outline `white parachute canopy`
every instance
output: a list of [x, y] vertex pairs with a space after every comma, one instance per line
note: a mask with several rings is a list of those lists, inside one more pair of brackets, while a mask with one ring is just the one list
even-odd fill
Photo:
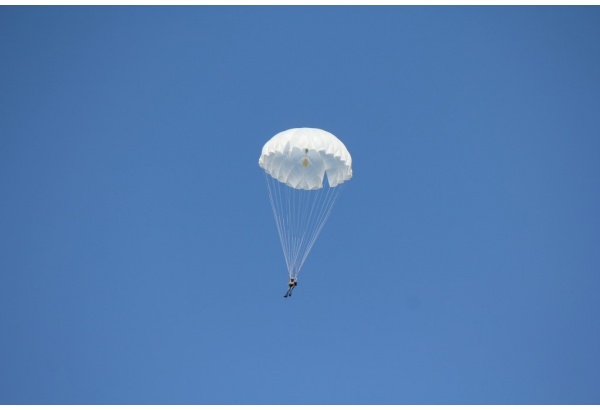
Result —
[[264, 171], [274, 216], [290, 278], [297, 279], [299, 272], [330, 214], [333, 207], [343, 187], [343, 183], [352, 177], [351, 156], [342, 142], [332, 134], [323, 130], [314, 128], [295, 128], [278, 133], [264, 145], [258, 164]]

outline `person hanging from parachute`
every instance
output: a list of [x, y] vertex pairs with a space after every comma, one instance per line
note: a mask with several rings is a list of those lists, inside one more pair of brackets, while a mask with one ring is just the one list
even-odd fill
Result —
[[284, 296], [285, 298], [290, 297], [292, 296], [292, 292], [295, 287], [297, 286], [298, 282], [292, 277], [289, 282], [288, 284], [289, 288]]
[[346, 182], [352, 178], [352, 158], [345, 146], [336, 136], [324, 130], [315, 128], [292, 128], [277, 134], [264, 145], [258, 163], [264, 171], [270, 201], [290, 280], [288, 289], [284, 297], [291, 297], [293, 289], [297, 286], [298, 275], [330, 214], [337, 199]]

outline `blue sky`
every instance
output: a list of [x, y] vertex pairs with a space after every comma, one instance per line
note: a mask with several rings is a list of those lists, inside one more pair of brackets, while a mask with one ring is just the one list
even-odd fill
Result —
[[[591, 7], [1, 7], [0, 16], [0, 404], [599, 404], [600, 375], [600, 215], [600, 8]], [[277, 132], [296, 127], [319, 127], [339, 136], [353, 156], [353, 174], [303, 269], [293, 298], [284, 300], [287, 274], [258, 159], [263, 144]]]

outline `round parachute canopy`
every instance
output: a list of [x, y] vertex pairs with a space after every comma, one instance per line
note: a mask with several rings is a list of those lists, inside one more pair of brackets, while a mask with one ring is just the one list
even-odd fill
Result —
[[278, 181], [296, 189], [311, 190], [323, 188], [324, 175], [327, 175], [328, 184], [332, 188], [352, 178], [352, 159], [347, 149], [339, 139], [329, 132], [315, 128], [295, 128], [278, 133], [264, 145], [258, 164], [270, 175]]
[[[277, 134], [264, 145], [258, 164], [264, 171], [271, 205], [290, 278], [297, 278], [302, 267], [317, 238], [321, 232], [346, 181], [352, 177], [352, 159], [344, 144], [332, 134], [323, 130], [314, 128], [294, 128]], [[323, 183], [327, 175], [327, 183]]]

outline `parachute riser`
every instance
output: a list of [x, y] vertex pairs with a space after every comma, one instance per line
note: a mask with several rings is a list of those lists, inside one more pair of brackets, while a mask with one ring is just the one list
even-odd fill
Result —
[[265, 173], [266, 181], [273, 212], [290, 280], [297, 279], [307, 257], [330, 215], [334, 205], [343, 188], [343, 184], [333, 188], [326, 184], [320, 190], [299, 190], [291, 188], [279, 182]]

